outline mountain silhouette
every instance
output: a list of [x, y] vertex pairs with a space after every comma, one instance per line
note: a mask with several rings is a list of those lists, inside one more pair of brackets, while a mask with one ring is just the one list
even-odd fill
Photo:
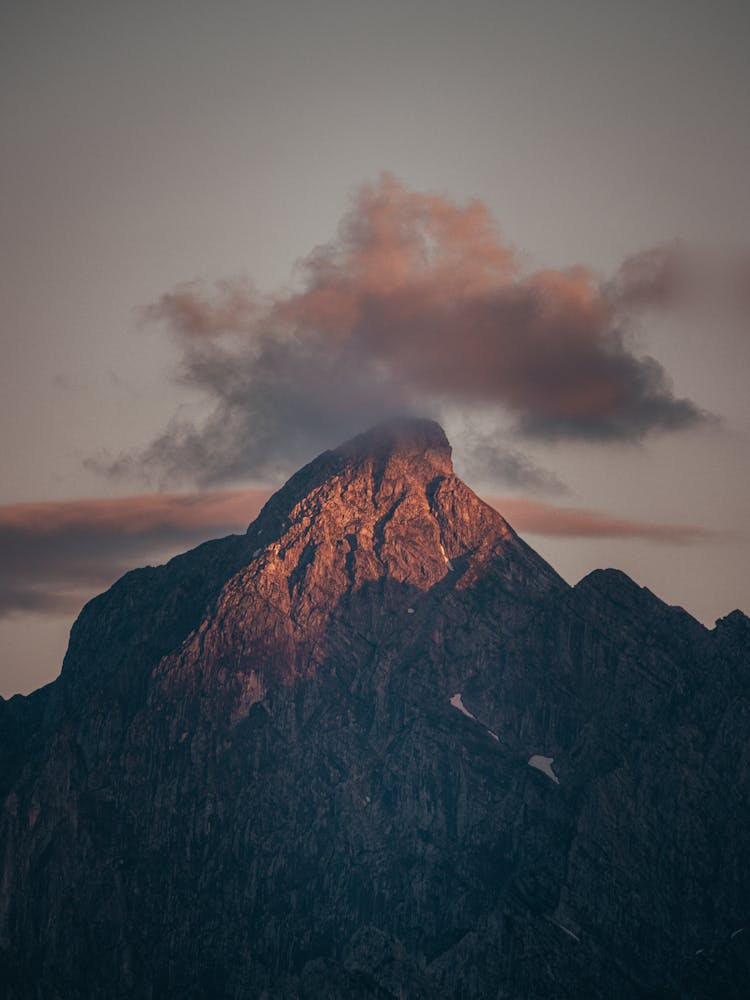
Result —
[[271, 498], [245, 534], [208, 542], [162, 566], [131, 572], [85, 607], [73, 627], [60, 678], [33, 694], [0, 701], [0, 975], [8, 1000], [115, 998], [523, 998], [748, 997], [750, 976], [750, 619], [737, 610], [708, 630], [680, 608], [670, 607], [617, 570], [596, 570], [572, 588], [453, 473], [450, 446], [437, 423], [408, 419], [383, 424], [312, 461]]

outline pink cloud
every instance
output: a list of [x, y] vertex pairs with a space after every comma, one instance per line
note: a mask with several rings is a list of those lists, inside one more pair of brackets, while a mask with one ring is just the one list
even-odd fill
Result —
[[242, 530], [255, 518], [270, 491], [252, 489], [200, 494], [151, 494], [110, 499], [87, 499], [38, 503], [22, 503], [0, 506], [0, 548], [4, 554], [0, 569], [0, 617], [15, 612], [74, 613], [89, 599], [128, 570], [151, 560], [160, 562], [174, 554], [211, 537]]
[[145, 494], [115, 498], [87, 498], [60, 501], [26, 502], [0, 506], [0, 531], [10, 531], [37, 536], [53, 535], [80, 530], [93, 534], [114, 532], [126, 535], [148, 535], [166, 531], [183, 532], [234, 529], [253, 520], [271, 493], [265, 489], [243, 489], [201, 493]]
[[143, 452], [98, 464], [117, 472], [139, 470], [173, 482], [179, 475], [207, 485], [249, 476], [259, 479], [295, 465], [327, 445], [382, 418], [406, 411], [438, 415], [444, 405], [509, 413], [526, 437], [631, 440], [650, 432], [690, 427], [707, 419], [697, 405], [674, 395], [667, 373], [654, 359], [634, 353], [626, 334], [629, 317], [634, 307], [666, 298], [672, 286], [672, 251], [661, 248], [629, 259], [608, 286], [588, 267], [523, 272], [517, 252], [505, 241], [486, 207], [476, 200], [461, 206], [440, 195], [410, 191], [387, 173], [376, 184], [362, 186], [342, 220], [335, 239], [314, 249], [299, 265], [297, 289], [274, 296], [260, 296], [248, 281], [225, 281], [209, 287], [196, 282], [181, 285], [145, 310], [144, 319], [165, 323], [176, 336], [181, 352], [181, 380], [215, 403], [213, 412], [202, 425], [176, 420]]
[[485, 496], [484, 500], [496, 509], [521, 533], [558, 537], [579, 538], [636, 538], [683, 544], [705, 540], [716, 536], [716, 532], [694, 525], [676, 525], [612, 517], [604, 513], [583, 509], [558, 506], [523, 497], [507, 497]]

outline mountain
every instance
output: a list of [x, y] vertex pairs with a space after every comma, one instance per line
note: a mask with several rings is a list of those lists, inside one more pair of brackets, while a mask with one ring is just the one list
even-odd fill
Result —
[[9, 1000], [115, 998], [522, 998], [747, 997], [750, 976], [750, 619], [736, 610], [710, 630], [615, 570], [596, 571], [572, 588], [453, 473], [448, 440], [434, 422], [407, 420], [383, 425], [314, 460], [272, 497], [246, 534], [204, 544], [162, 566], [133, 571], [85, 607], [74, 626], [60, 678], [31, 696], [0, 700], [0, 978]]

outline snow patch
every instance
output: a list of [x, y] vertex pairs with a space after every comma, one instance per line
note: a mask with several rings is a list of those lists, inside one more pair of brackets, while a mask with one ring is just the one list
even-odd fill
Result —
[[562, 931], [567, 935], [580, 944], [580, 937], [569, 928], [565, 926], [561, 923], [555, 919], [551, 917], [546, 917], [551, 923]]
[[467, 717], [474, 721], [478, 722], [493, 739], [499, 743], [499, 739], [498, 735], [481, 724], [477, 718], [467, 709], [462, 700], [462, 695], [460, 691], [450, 698], [450, 705], [455, 708]]
[[559, 926], [562, 931], [576, 941], [580, 943], [580, 937], [568, 928], [560, 924]]
[[448, 558], [443, 544], [440, 542], [440, 550], [444, 559], [445, 564], [449, 571], [453, 571], [454, 567], [452, 561]]
[[475, 721], [478, 721], [474, 715], [463, 704], [461, 691], [450, 697], [450, 705], [458, 710], [467, 717]]
[[552, 765], [555, 758], [536, 754], [531, 756], [528, 761], [528, 765], [540, 771], [550, 778], [554, 783], [559, 784], [559, 779], [553, 771]]

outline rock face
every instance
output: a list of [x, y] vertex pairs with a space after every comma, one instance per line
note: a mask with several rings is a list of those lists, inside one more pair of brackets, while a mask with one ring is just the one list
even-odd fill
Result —
[[750, 619], [735, 611], [710, 631], [614, 570], [596, 571], [572, 589], [453, 473], [445, 434], [429, 421], [405, 421], [378, 428], [313, 461], [272, 498], [245, 535], [208, 543], [160, 567], [132, 572], [86, 607], [74, 626], [60, 679], [29, 697], [0, 701], [0, 979], [9, 998], [426, 998], [747, 997], [750, 978]]

